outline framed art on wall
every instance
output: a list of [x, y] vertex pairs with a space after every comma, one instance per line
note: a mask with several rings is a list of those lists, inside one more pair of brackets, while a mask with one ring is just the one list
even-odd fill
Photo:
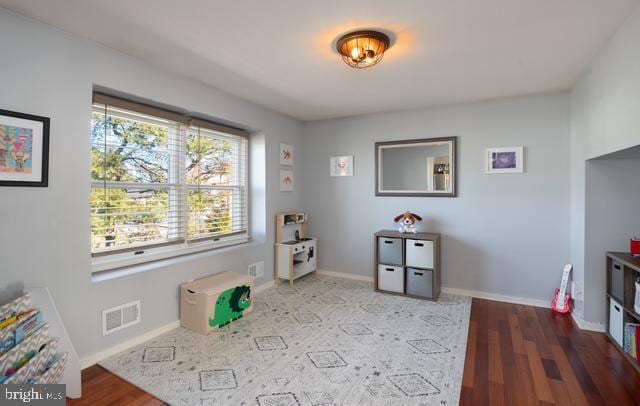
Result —
[[486, 173], [490, 174], [507, 173], [522, 173], [524, 170], [523, 147], [507, 147], [505, 148], [487, 148], [486, 153]]
[[343, 176], [353, 176], [353, 156], [352, 155], [348, 156], [338, 156], [330, 158], [330, 176], [334, 177]]
[[0, 109], [0, 186], [15, 186], [48, 187], [48, 182], [49, 125], [50, 118], [9, 111]]
[[280, 165], [289, 166], [293, 166], [293, 146], [288, 144], [280, 143]]
[[285, 170], [280, 170], [280, 191], [282, 192], [286, 192], [293, 191], [294, 183], [294, 178], [293, 171]]

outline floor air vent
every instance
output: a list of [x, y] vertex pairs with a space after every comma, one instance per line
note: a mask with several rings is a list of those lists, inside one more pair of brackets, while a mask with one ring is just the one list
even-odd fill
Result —
[[137, 323], [140, 321], [140, 300], [139, 300], [113, 307], [102, 311], [103, 336], [127, 327]]

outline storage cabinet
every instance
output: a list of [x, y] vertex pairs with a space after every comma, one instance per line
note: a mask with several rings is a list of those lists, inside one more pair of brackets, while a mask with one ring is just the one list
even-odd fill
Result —
[[606, 332], [610, 339], [636, 370], [640, 371], [640, 361], [627, 351], [631, 348], [631, 330], [640, 326], [640, 316], [634, 306], [636, 299], [636, 279], [640, 277], [640, 258], [634, 258], [630, 253], [623, 253], [607, 252], [607, 259], [607, 321]]
[[375, 287], [376, 291], [433, 300], [437, 300], [440, 292], [440, 235], [429, 233], [405, 234], [394, 231], [385, 230], [375, 233]]

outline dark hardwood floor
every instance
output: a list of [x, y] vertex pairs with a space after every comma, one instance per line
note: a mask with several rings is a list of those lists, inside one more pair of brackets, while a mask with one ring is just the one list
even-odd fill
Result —
[[[466, 360], [460, 401], [461, 405], [628, 405], [640, 405], [640, 376], [627, 362], [604, 334], [582, 331], [573, 323], [570, 316], [560, 316], [547, 309], [477, 299], [473, 299]], [[83, 399], [68, 401], [69, 405], [162, 405], [161, 401], [115, 376], [97, 365], [83, 371]]]
[[466, 360], [460, 404], [468, 405], [640, 405], [640, 376], [618, 351], [604, 334], [584, 331], [577, 328], [569, 315], [559, 315], [548, 309], [483, 300], [473, 299]]
[[134, 386], [109, 372], [98, 365], [95, 365], [82, 371], [82, 398], [78, 399], [67, 399], [67, 405], [143, 405], [147, 406], [164, 405], [164, 403], [153, 396]]

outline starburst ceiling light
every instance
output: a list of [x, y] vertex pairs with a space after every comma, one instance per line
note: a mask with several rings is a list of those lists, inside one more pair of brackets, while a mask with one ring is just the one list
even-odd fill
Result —
[[382, 60], [385, 51], [389, 48], [390, 40], [388, 36], [378, 31], [365, 30], [348, 33], [339, 38], [336, 44], [336, 48], [338, 52], [342, 57], [345, 63], [353, 68], [358, 69], [367, 68], [375, 65]]

